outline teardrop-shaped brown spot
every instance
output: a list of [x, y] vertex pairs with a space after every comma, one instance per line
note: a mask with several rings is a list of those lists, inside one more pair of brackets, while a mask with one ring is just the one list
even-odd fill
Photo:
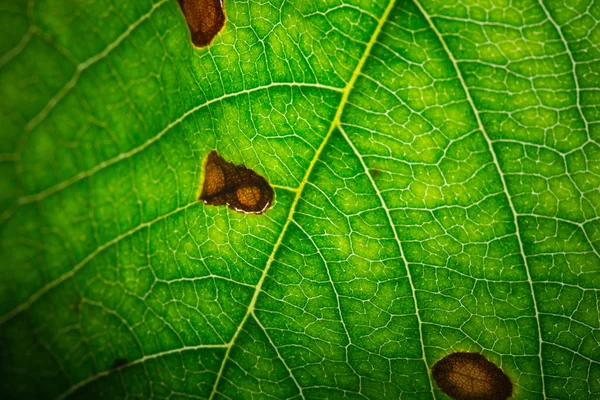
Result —
[[225, 23], [224, 0], [177, 0], [183, 13], [190, 31], [192, 42], [197, 47], [204, 47], [211, 43], [216, 36], [222, 29]]
[[201, 194], [199, 199], [210, 205], [225, 205], [237, 211], [247, 213], [262, 213], [273, 203], [274, 191], [265, 178], [243, 165], [235, 165], [224, 160], [216, 151], [212, 151], [206, 159], [204, 169], [204, 181]]
[[212, 196], [222, 191], [225, 185], [225, 177], [222, 170], [215, 162], [211, 164], [207, 164], [205, 170], [205, 182], [203, 192], [208, 196]]
[[432, 375], [438, 387], [447, 395], [456, 400], [505, 400], [512, 395], [512, 383], [506, 374], [499, 368], [479, 353], [461, 352], [456, 352], [445, 357], [437, 362], [432, 369]]
[[257, 205], [261, 198], [261, 189], [256, 186], [245, 186], [237, 189], [236, 194], [238, 199], [243, 205], [249, 207], [253, 207]]

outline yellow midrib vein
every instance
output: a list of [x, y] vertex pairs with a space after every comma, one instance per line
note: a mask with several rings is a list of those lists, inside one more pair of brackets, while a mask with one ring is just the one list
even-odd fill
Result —
[[[275, 258], [275, 256], [282, 242], [289, 225], [293, 221], [293, 216], [309, 177], [331, 136], [340, 123], [343, 112], [348, 101], [349, 96], [361, 71], [369, 56], [372, 48], [376, 41], [395, 4], [395, 0], [391, 0], [386, 8], [351, 77], [345, 88], [341, 91], [342, 95], [336, 114], [326, 135], [323, 139], [308, 167], [304, 177], [300, 183], [286, 220], [279, 236], [268, 259], [260, 279], [256, 286], [254, 294], [248, 307], [247, 311], [232, 338], [229, 342], [223, 345], [215, 345], [212, 347], [227, 348], [226, 353], [223, 360], [210, 397], [212, 399], [216, 393], [220, 379], [223, 374], [224, 368], [229, 358], [229, 354], [249, 317], [254, 314], [256, 303], [269, 270]], [[106, 371], [87, 379], [72, 387], [59, 398], [67, 397], [88, 384], [102, 377], [109, 375], [113, 371]], [[161, 354], [146, 356], [119, 369], [123, 369], [143, 362], [147, 359], [153, 358], [163, 355]], [[209, 346], [198, 346], [198, 348], [211, 347]], [[176, 352], [178, 350], [173, 350], [166, 353]]]
[[297, 206], [310, 176], [323, 151], [331, 136], [340, 123], [342, 115], [351, 92], [354, 87], [356, 81], [360, 75], [363, 67], [366, 62], [377, 39], [395, 4], [395, 0], [391, 0], [380, 19], [377, 26], [366, 47], [348, 83], [342, 92], [342, 97], [335, 116], [326, 135], [323, 139], [308, 167], [303, 179], [300, 183], [299, 187], [281, 232], [266, 263], [265, 267], [256, 288], [247, 310], [230, 342], [223, 360], [212, 390], [209, 400], [212, 400], [217, 392], [218, 386], [231, 351], [246, 322], [250, 315], [254, 313], [257, 300], [269, 270], [291, 222]]

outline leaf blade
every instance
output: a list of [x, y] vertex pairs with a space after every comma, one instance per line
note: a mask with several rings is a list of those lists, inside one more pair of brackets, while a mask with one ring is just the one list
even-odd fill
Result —
[[[65, 31], [49, 29], [56, 45], [54, 57], [74, 60], [98, 59], [69, 86], [69, 66], [58, 64], [69, 92], [40, 92], [13, 106], [3, 105], [3, 120], [10, 121], [19, 107], [42, 111], [23, 146], [33, 150], [23, 158], [8, 153], [0, 158], [10, 177], [2, 204], [2, 255], [19, 268], [5, 273], [13, 283], [2, 286], [2, 341], [15, 348], [5, 357], [59, 397], [187, 394], [210, 397], [223, 376], [223, 396], [319, 397], [337, 394], [353, 397], [444, 397], [439, 391], [432, 392], [427, 367], [449, 351], [465, 349], [482, 350], [515, 379], [518, 398], [591, 398], [597, 391], [598, 280], [596, 152], [597, 76], [593, 72], [595, 44], [583, 38], [593, 32], [594, 1], [568, 9], [557, 1], [497, 12], [473, 4], [469, 15], [461, 5], [449, 7], [437, 2], [401, 2], [396, 6], [358, 1], [354, 4], [230, 3], [232, 22], [207, 52], [180, 52], [186, 32], [167, 25], [183, 26], [175, 7], [155, 3], [146, 8], [120, 10], [129, 23], [109, 33], [109, 52], [84, 50]], [[222, 211], [207, 212], [194, 204], [202, 156], [212, 148], [222, 149], [233, 161], [252, 164], [275, 184], [279, 204], [265, 220], [243, 220]], [[32, 53], [9, 52], [0, 65], [1, 82], [17, 81], [13, 71]], [[182, 378], [196, 356], [210, 364], [197, 373], [200, 392]], [[37, 44], [42, 33], [28, 30], [21, 41], [25, 50]], [[106, 106], [86, 99], [94, 91], [107, 104], [126, 105], [112, 115]], [[169, 54], [140, 67], [132, 55]], [[16, 392], [33, 393], [9, 367]], [[20, 123], [11, 122], [6, 134], [9, 152]], [[83, 159], [63, 144], [81, 142]], [[587, 31], [561, 15], [578, 15]], [[107, 141], [89, 140], [96, 132], [113, 136]], [[39, 349], [40, 355], [17, 358], [29, 348]], [[576, 368], [547, 373], [570, 361]], [[114, 360], [133, 360], [114, 372]], [[255, 376], [250, 378], [254, 357], [261, 362]], [[164, 375], [164, 369], [178, 371], [176, 380]], [[106, 82], [103, 89], [93, 83], [100, 75]], [[45, 372], [34, 366], [34, 361], [51, 367]], [[246, 376], [240, 392], [233, 382]], [[87, 133], [74, 139], [72, 127]], [[126, 387], [118, 388], [120, 378], [126, 375]], [[286, 374], [268, 373], [283, 366]], [[570, 74], [573, 80], [551, 81]], [[118, 20], [109, 15], [97, 23]], [[109, 125], [93, 125], [106, 118]]]

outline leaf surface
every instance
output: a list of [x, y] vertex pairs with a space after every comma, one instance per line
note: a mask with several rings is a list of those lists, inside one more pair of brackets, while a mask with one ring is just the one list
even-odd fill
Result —
[[[145, 398], [447, 399], [432, 380], [429, 370], [436, 361], [455, 351], [478, 351], [504, 370], [514, 384], [514, 399], [595, 399], [600, 394], [600, 3], [594, 0], [446, 1], [429, 0], [225, 1], [227, 24], [210, 47], [194, 49], [182, 13], [174, 0], [124, 2], [42, 0], [34, 2], [0, 0], [0, 185], [0, 353], [2, 398], [38, 399]], [[204, 158], [213, 151], [266, 177], [275, 189], [275, 205], [262, 215], [247, 215], [197, 202]]]

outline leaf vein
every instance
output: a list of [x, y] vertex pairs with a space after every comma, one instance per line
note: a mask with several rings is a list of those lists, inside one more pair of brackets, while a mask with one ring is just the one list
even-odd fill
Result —
[[472, 109], [481, 132], [486, 142], [496, 168], [513, 217], [517, 240], [523, 260], [531, 293], [535, 316], [538, 338], [539, 342], [538, 347], [538, 359], [541, 376], [542, 396], [546, 399], [546, 393], [544, 377], [544, 368], [542, 358], [542, 338], [539, 309], [535, 295], [531, 273], [520, 232], [518, 219], [518, 215], [509, 192], [506, 181], [495, 152], [493, 148], [493, 144], [484, 126], [478, 111], [475, 105], [457, 62], [453, 54], [450, 50], [443, 36], [434, 23], [429, 15], [424, 8], [419, 0], [414, 0], [414, 2], [428, 23], [440, 42], [450, 61], [453, 65], [466, 97]]
[[361, 74], [362, 69], [377, 39], [395, 4], [395, 0], [390, 0], [387, 7], [384, 12], [351, 77], [343, 91], [338, 109], [327, 134], [324, 138], [312, 159], [300, 184], [296, 195], [290, 208], [287, 219], [267, 261], [262, 275], [259, 281], [246, 313], [238, 328], [234, 334], [230, 343], [230, 347], [226, 353], [221, 365], [220, 370], [215, 381], [209, 400], [213, 400], [216, 393], [226, 364], [230, 353], [230, 349], [234, 344], [250, 314], [254, 311], [258, 297], [262, 290], [262, 286], [273, 262], [276, 254], [283, 241], [284, 237], [291, 222], [297, 206], [313, 169], [319, 159], [322, 152], [339, 123], [350, 94], [357, 79]]

